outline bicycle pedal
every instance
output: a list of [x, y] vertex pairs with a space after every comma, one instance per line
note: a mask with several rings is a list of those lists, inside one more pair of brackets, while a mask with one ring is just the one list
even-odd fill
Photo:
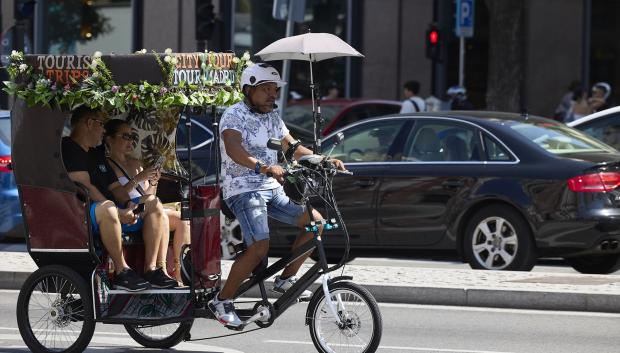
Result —
[[298, 302], [309, 302], [311, 300], [312, 296], [308, 296], [310, 297], [300, 297], [298, 298]]
[[228, 328], [230, 330], [238, 331], [242, 331], [244, 329], [245, 325], [235, 326], [228, 325], [224, 325], [224, 327]]

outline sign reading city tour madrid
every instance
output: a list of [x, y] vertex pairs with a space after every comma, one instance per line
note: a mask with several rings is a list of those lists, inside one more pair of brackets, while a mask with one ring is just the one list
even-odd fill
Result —
[[165, 53], [148, 53], [144, 50], [132, 54], [122, 55], [106, 55], [96, 52], [92, 55], [24, 55], [13, 50], [9, 58], [10, 62], [7, 68], [12, 81], [6, 81], [4, 90], [24, 100], [30, 106], [38, 104], [59, 107], [64, 110], [71, 110], [82, 103], [94, 108], [113, 109], [124, 111], [134, 108], [141, 109], [156, 109], [187, 106], [202, 107], [209, 105], [227, 106], [242, 100], [239, 84], [240, 75], [244, 68], [253, 64], [248, 53], [238, 58], [232, 53], [173, 53], [168, 48]]
[[472, 37], [474, 32], [474, 20], [475, 0], [456, 0], [456, 14], [455, 35], [459, 37]]

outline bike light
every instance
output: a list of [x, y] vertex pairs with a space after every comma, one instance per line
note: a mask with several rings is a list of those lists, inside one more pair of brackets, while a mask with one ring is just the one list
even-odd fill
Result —
[[12, 171], [10, 167], [11, 161], [11, 157], [10, 155], [6, 155], [4, 156], [0, 156], [0, 172], [10, 173]]
[[568, 179], [568, 186], [571, 191], [576, 192], [608, 192], [613, 191], [616, 187], [620, 186], [620, 173], [612, 172], [601, 172], [599, 173], [587, 174], [578, 176]]

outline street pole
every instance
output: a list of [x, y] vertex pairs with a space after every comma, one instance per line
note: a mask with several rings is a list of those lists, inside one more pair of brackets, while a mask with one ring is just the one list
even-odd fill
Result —
[[[288, 84], [290, 73], [290, 60], [283, 60], [282, 73], [282, 80], [288, 83], [282, 87], [280, 91], [280, 96], [278, 102], [278, 108], [280, 116], [282, 117], [287, 102], [288, 92]], [[288, 9], [286, 27], [286, 32], [285, 37], [289, 37], [293, 35], [294, 23], [292, 14], [294, 5], [296, 1], [294, 0], [288, 0]]]
[[465, 58], [465, 37], [460, 35], [459, 40], [459, 69], [458, 84], [460, 87], [464, 87], [464, 80]]

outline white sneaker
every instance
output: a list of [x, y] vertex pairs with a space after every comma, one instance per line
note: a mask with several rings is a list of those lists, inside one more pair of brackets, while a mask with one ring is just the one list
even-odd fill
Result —
[[[272, 291], [282, 294], [288, 290], [297, 282], [297, 279], [294, 275], [286, 279], [281, 279], [281, 276], [277, 275], [274, 280], [274, 285]], [[307, 300], [312, 296], [312, 292], [309, 290], [304, 290], [300, 297], [301, 300]]]
[[225, 300], [218, 300], [218, 294], [207, 304], [209, 308], [219, 321], [227, 327], [233, 328], [237, 328], [241, 327], [243, 323], [237, 315], [235, 310], [233, 301], [229, 299]]

